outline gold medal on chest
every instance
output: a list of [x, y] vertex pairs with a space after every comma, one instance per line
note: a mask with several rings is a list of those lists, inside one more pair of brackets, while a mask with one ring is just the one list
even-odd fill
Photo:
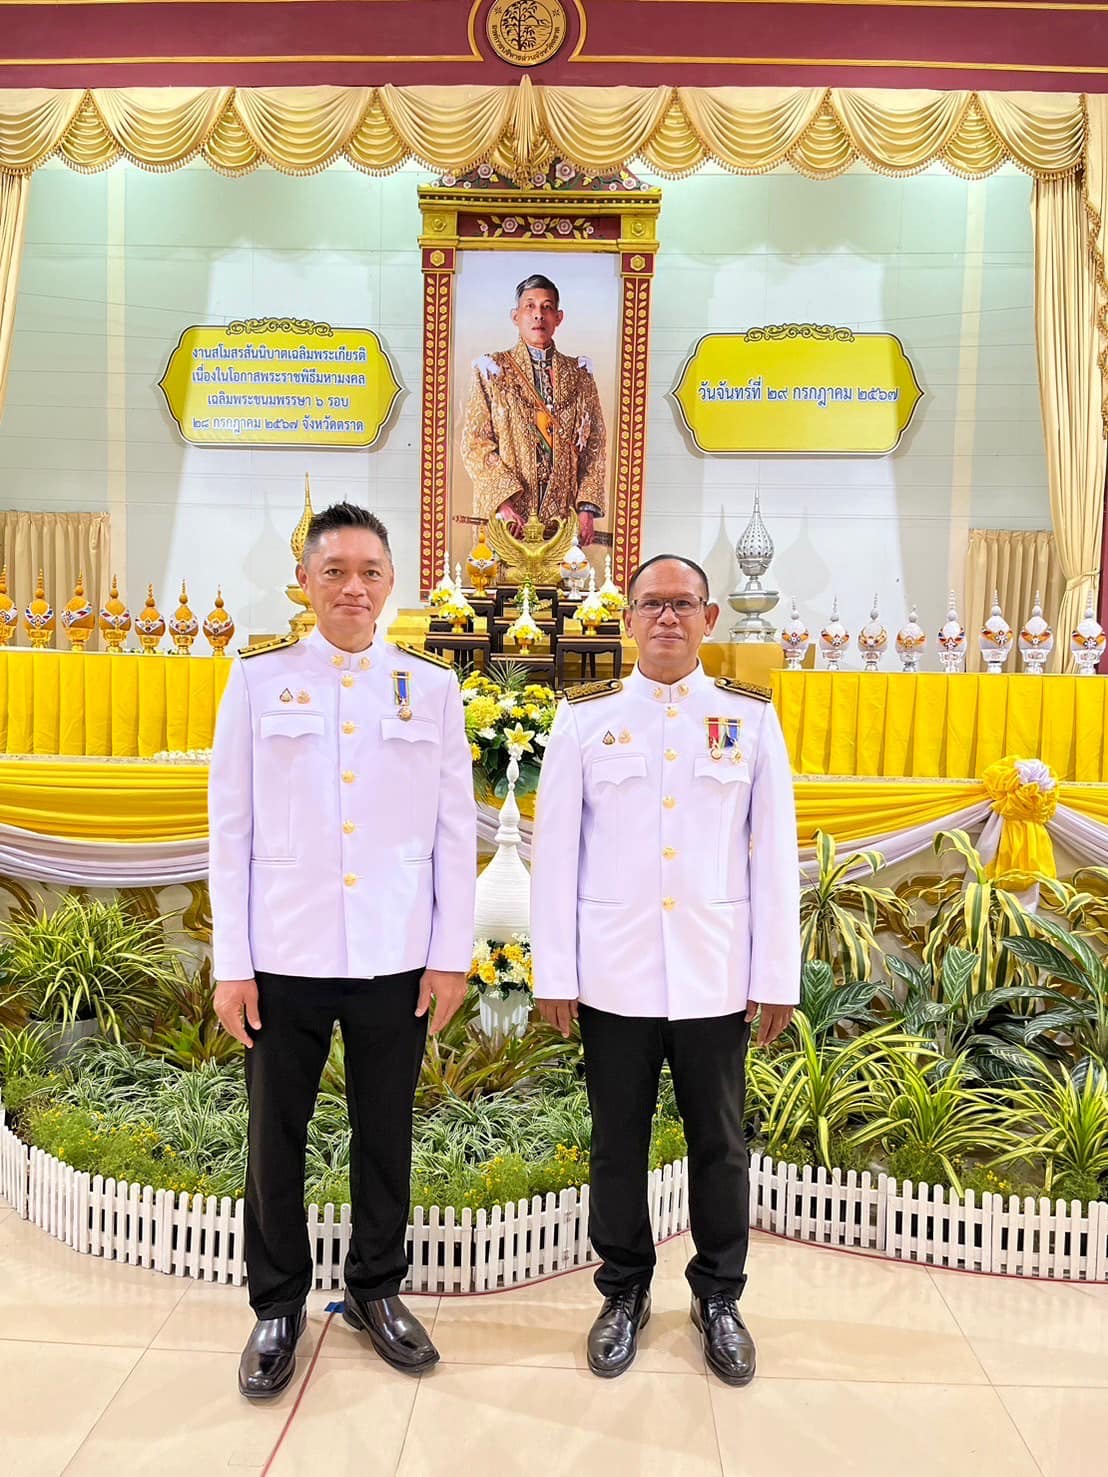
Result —
[[616, 737], [610, 730], [605, 733], [602, 741], [605, 746], [610, 746], [616, 744]]
[[409, 721], [412, 717], [410, 672], [393, 670], [392, 675], [394, 698], [397, 710], [397, 716], [403, 721]]

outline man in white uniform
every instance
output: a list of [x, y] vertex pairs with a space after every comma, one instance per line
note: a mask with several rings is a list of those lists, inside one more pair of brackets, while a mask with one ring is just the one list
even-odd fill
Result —
[[441, 1029], [461, 1004], [472, 953], [476, 844], [471, 759], [454, 671], [386, 643], [375, 627], [395, 579], [386, 529], [371, 512], [340, 503], [314, 517], [296, 575], [318, 619], [312, 635], [249, 649], [234, 667], [220, 708], [209, 781], [210, 863], [217, 1011], [224, 1026], [244, 1043], [250, 1112], [245, 1231], [250, 1301], [258, 1320], [240, 1361], [239, 1388], [248, 1399], [276, 1396], [291, 1380], [314, 1269], [303, 1212], [306, 1134], [336, 1020], [342, 1028], [352, 1137], [350, 1164], [354, 1230], [345, 1269], [345, 1316], [395, 1368], [419, 1372], [439, 1358], [426, 1332], [397, 1296], [405, 1276], [413, 1101], [425, 1043], [429, 1002], [436, 999], [432, 1031]]
[[594, 682], [571, 691], [559, 709], [542, 765], [532, 863], [532, 943], [537, 1003], [544, 1018], [568, 1034], [573, 1017], [579, 1018], [592, 1116], [590, 1237], [603, 1261], [595, 1280], [605, 1300], [588, 1338], [588, 1365], [603, 1378], [628, 1369], [650, 1311], [650, 1284], [656, 1259], [646, 1194], [649, 1146], [661, 1068], [668, 1059], [689, 1145], [692, 1315], [712, 1368], [727, 1384], [744, 1385], [754, 1376], [756, 1349], [739, 1313], [748, 1239], [748, 1156], [743, 1130], [745, 1057], [752, 1021], [760, 1014], [759, 1041], [770, 1042], [787, 1026], [799, 996], [799, 868], [792, 775], [779, 724], [767, 690], [704, 674], [697, 651], [720, 615], [698, 564], [661, 555], [643, 564], [631, 581], [626, 621], [639, 649], [638, 665], [625, 681]]

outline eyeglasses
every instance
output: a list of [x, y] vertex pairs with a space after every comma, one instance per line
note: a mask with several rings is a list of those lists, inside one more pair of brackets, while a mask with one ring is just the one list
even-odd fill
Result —
[[658, 619], [667, 607], [673, 610], [675, 616], [682, 619], [691, 617], [698, 613], [707, 603], [704, 597], [679, 597], [668, 599], [653, 597], [644, 597], [643, 599], [630, 602], [631, 609], [648, 619]]

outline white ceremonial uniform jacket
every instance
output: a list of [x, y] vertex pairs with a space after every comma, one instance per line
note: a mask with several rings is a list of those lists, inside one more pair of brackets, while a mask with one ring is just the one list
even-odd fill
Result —
[[[560, 705], [543, 760], [532, 852], [531, 940], [538, 998], [574, 999], [615, 1014], [685, 1019], [731, 1014], [745, 1008], [749, 995], [760, 1002], [792, 1004], [800, 999], [799, 865], [791, 768], [773, 704], [720, 687], [700, 667], [673, 687], [655, 684], [636, 668], [617, 692]], [[736, 743], [714, 759], [708, 737], [708, 719], [740, 720]]]
[[[300, 643], [235, 662], [219, 711], [209, 783], [210, 875], [216, 979], [252, 978], [256, 970], [313, 977], [366, 978], [415, 969], [468, 970], [472, 958], [477, 829], [471, 763], [458, 683], [453, 672], [386, 644], [380, 634], [365, 652], [350, 654], [331, 646], [317, 630]], [[409, 673], [411, 718], [399, 717], [392, 673]]]

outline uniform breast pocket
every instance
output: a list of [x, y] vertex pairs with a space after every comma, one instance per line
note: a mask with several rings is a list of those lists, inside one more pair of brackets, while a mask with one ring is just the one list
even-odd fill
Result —
[[264, 711], [259, 718], [258, 733], [253, 856], [259, 862], [295, 860], [295, 850], [292, 832], [292, 807], [295, 795], [308, 783], [307, 773], [314, 759], [318, 759], [325, 732], [325, 719], [322, 713], [293, 710]]
[[[736, 901], [746, 897], [749, 891], [747, 874], [748, 860], [743, 843], [749, 809], [751, 778], [749, 763], [745, 758], [737, 763], [725, 755], [717, 761], [709, 755], [698, 755], [694, 762], [694, 779], [697, 802], [703, 817], [703, 833], [708, 850], [707, 857], [711, 873], [709, 882], [715, 901]], [[714, 831], [715, 843], [713, 869], [711, 843]]]
[[586, 768], [586, 792], [591, 815], [589, 842], [583, 853], [578, 896], [585, 901], [615, 903], [630, 900], [627, 869], [620, 862], [635, 848], [636, 820], [641, 825], [645, 799], [648, 765], [644, 754], [617, 754], [596, 757]]
[[604, 756], [593, 760], [588, 770], [589, 779], [599, 793], [605, 786], [618, 786], [632, 780], [645, 778], [647, 771], [646, 757], [642, 755], [626, 754], [622, 755]]
[[391, 827], [406, 838], [407, 855], [426, 856], [432, 851], [437, 813], [441, 746], [441, 731], [435, 722], [415, 717], [405, 720], [395, 716], [381, 718], [380, 728], [383, 763], [378, 802]]

